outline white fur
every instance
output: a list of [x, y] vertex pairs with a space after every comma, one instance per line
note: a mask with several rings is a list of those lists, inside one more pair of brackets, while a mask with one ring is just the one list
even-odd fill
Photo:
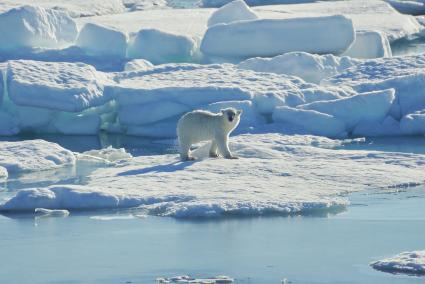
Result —
[[[218, 157], [217, 149], [225, 158], [231, 159], [235, 157], [230, 152], [228, 144], [229, 135], [238, 125], [240, 121], [240, 116], [243, 110], [237, 110], [233, 108], [228, 108], [220, 110], [220, 113], [213, 113], [206, 111], [198, 110], [190, 112], [182, 116], [178, 122], [177, 127], [177, 131], [180, 148], [180, 155], [182, 160], [191, 160], [195, 159], [190, 154], [190, 147], [194, 144], [203, 141], [211, 141], [212, 143], [210, 150], [210, 157]], [[233, 121], [229, 121], [228, 116], [233, 113], [234, 117]]]

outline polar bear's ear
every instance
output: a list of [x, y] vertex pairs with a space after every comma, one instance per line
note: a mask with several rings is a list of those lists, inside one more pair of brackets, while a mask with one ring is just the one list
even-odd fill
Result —
[[221, 109], [220, 112], [223, 114], [225, 114], [226, 110], [225, 109]]
[[239, 115], [243, 113], [243, 110], [241, 109], [239, 110], [237, 110], [237, 114]]

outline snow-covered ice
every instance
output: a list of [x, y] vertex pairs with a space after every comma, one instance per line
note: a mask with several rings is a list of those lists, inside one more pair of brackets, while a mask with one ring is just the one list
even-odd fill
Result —
[[153, 66], [154, 65], [150, 62], [144, 59], [134, 59], [127, 62], [124, 67], [124, 71], [146, 71], [152, 68]]
[[246, 4], [244, 0], [235, 0], [225, 5], [214, 12], [212, 14], [207, 23], [208, 27], [221, 23], [226, 24], [237, 21], [248, 20], [254, 20], [258, 18], [254, 11]]
[[111, 28], [91, 23], [86, 23], [80, 31], [76, 43], [76, 45], [83, 49], [87, 53], [91, 55], [98, 56], [115, 56], [123, 59], [126, 55], [127, 47], [127, 35], [121, 31]]
[[140, 206], [151, 214], [162, 216], [187, 217], [215, 217], [229, 214], [258, 215], [271, 213], [290, 214], [306, 214], [310, 212], [335, 210], [347, 204], [347, 200], [340, 196], [345, 193], [372, 188], [382, 188], [410, 183], [423, 183], [425, 179], [424, 171], [425, 155], [372, 151], [338, 150], [316, 147], [320, 144], [335, 145], [339, 142], [322, 137], [304, 136], [286, 136], [278, 134], [264, 134], [260, 135], [240, 135], [231, 138], [232, 152], [241, 158], [232, 160], [206, 158], [208, 154], [208, 145], [200, 148], [193, 154], [200, 159], [194, 162], [180, 162], [177, 155], [163, 155], [134, 157], [128, 164], [117, 167], [99, 168], [89, 175], [87, 184], [82, 186], [66, 185], [21, 190], [13, 197], [0, 206], [2, 211], [29, 210], [39, 207], [50, 209], [75, 209], [116, 208]]
[[425, 251], [414, 251], [412, 252], [404, 252], [392, 257], [385, 259], [373, 262], [370, 265], [374, 268], [385, 272], [396, 273], [408, 274], [419, 275], [425, 275]]
[[238, 67], [242, 69], [248, 69], [260, 72], [266, 72], [291, 75], [299, 77], [308, 82], [318, 84], [325, 78], [333, 76], [358, 63], [359, 61], [346, 56], [342, 57], [333, 56], [332, 54], [322, 55], [312, 54], [304, 52], [290, 52], [270, 58], [262, 58], [260, 57], [248, 59], [238, 64]]
[[102, 105], [111, 99], [104, 95], [104, 85], [107, 80], [107, 76], [101, 72], [97, 72], [92, 66], [81, 63], [51, 62], [42, 62], [26, 60], [17, 60], [15, 61], [9, 61], [7, 71], [7, 88], [8, 94], [11, 100], [18, 105], [48, 108], [48, 109], [75, 112], [81, 111], [91, 107]]
[[389, 4], [383, 1], [377, 0], [348, 0], [346, 1], [323, 1], [315, 3], [298, 4], [290, 5], [273, 5], [256, 7], [253, 9], [260, 17], [267, 18], [288, 18], [325, 16], [342, 14], [351, 19], [356, 30], [375, 31], [379, 31], [386, 35], [390, 42], [418, 32], [423, 28], [413, 16], [401, 14], [397, 11]]
[[36, 5], [44, 8], [48, 8], [69, 13], [70, 16], [75, 17], [85, 17], [97, 15], [114, 14], [121, 13], [125, 11], [125, 7], [122, 0], [92, 0], [88, 1], [84, 0], [36, 0], [38, 1], [30, 0], [0, 0], [0, 11], [6, 11], [12, 8], [24, 5]]
[[391, 57], [392, 55], [391, 47], [387, 38], [383, 33], [376, 31], [356, 31], [356, 38], [353, 45], [349, 49], [342, 54], [354, 58], [361, 58], [365, 59], [385, 57]]
[[186, 62], [191, 60], [196, 51], [197, 44], [195, 40], [189, 36], [174, 34], [154, 29], [141, 29], [137, 34], [132, 37], [129, 43], [127, 53], [127, 57], [133, 59], [142, 58], [140, 59], [145, 59], [155, 64], [174, 62]]
[[294, 51], [301, 51], [313, 53], [325, 54], [329, 53], [340, 54], [347, 50], [353, 42], [355, 38], [355, 33], [352, 21], [344, 16], [340, 15], [335, 16], [298, 18], [286, 19], [261, 19], [255, 20], [234, 22], [227, 24], [220, 24], [209, 27], [204, 36], [200, 47], [202, 52], [206, 56], [243, 59], [258, 56], [275, 56], [284, 53]]
[[18, 174], [26, 172], [47, 170], [60, 168], [61, 167], [74, 165], [76, 160], [74, 154], [70, 151], [63, 148], [55, 143], [49, 142], [42, 140], [24, 140], [26, 141], [12, 142], [0, 142], [0, 166], [6, 169], [9, 174]]
[[396, 92], [396, 100], [391, 110], [391, 115], [398, 120], [405, 115], [425, 109], [425, 97], [424, 93], [425, 87], [425, 72], [424, 74], [425, 59], [425, 55], [408, 56], [367, 60], [343, 71], [343, 72], [325, 80], [327, 84], [338, 85], [336, 86], [344, 85], [349, 86], [360, 92], [365, 92], [385, 89], [394, 88]]
[[25, 48], [41, 47], [54, 48], [62, 47], [70, 44], [74, 42], [78, 32], [76, 23], [65, 12], [34, 6], [21, 6], [10, 10], [0, 14], [0, 34], [3, 36], [0, 44], [0, 50], [4, 51], [15, 52], [20, 49]]

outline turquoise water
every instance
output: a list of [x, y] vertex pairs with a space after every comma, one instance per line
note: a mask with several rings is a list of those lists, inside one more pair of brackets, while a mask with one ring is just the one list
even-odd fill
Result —
[[[252, 283], [259, 284], [280, 283], [285, 278], [291, 283], [424, 283], [425, 278], [388, 274], [373, 270], [368, 264], [372, 261], [404, 251], [425, 249], [425, 185], [419, 187], [362, 192], [350, 195], [351, 204], [346, 211], [326, 216], [318, 216], [231, 218], [216, 220], [180, 220], [156, 217], [139, 218], [134, 210], [116, 211], [72, 212], [68, 218], [35, 218], [30, 215], [16, 215], [0, 216], [0, 283], [155, 283], [156, 278], [186, 274], [196, 277], [227, 275], [236, 279], [236, 283]], [[136, 155], [174, 153], [176, 148], [170, 143], [157, 143], [124, 137], [110, 137], [99, 139], [91, 137], [69, 137], [52, 136], [46, 137], [76, 151], [86, 150], [111, 145], [125, 147]], [[370, 139], [360, 143], [348, 143], [339, 148], [397, 151], [425, 153], [425, 138], [393, 138], [389, 139]], [[25, 180], [14, 178], [0, 189], [0, 198], [30, 185], [36, 186], [57, 183], [81, 183], [90, 169], [81, 169], [76, 172], [61, 172], [53, 178], [48, 175]], [[93, 219], [93, 214], [100, 217]]]

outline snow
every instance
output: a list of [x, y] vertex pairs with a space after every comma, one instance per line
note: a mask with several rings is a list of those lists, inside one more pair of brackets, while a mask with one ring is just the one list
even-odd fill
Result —
[[393, 273], [412, 274], [417, 275], [421, 275], [425, 274], [425, 251], [414, 251], [410, 252], [404, 252], [397, 255], [393, 257], [373, 262], [370, 265], [374, 268], [381, 271]]
[[232, 152], [240, 158], [238, 160], [212, 159], [207, 157], [208, 145], [200, 147], [194, 154], [199, 160], [192, 162], [180, 162], [177, 154], [135, 157], [126, 164], [115, 167], [99, 168], [87, 176], [87, 184], [81, 186], [65, 185], [20, 190], [15, 196], [0, 205], [0, 211], [31, 210], [35, 208], [58, 209], [82, 209], [138, 207], [153, 215], [181, 217], [218, 217], [232, 214], [253, 216], [273, 213], [286, 214], [306, 214], [310, 212], [321, 211], [328, 212], [345, 206], [347, 202], [341, 195], [351, 192], [371, 188], [382, 188], [409, 183], [422, 183], [424, 179], [425, 155], [416, 154], [351, 150], [337, 150], [330, 148], [319, 148], [318, 145], [337, 145], [342, 142], [321, 137], [307, 136], [287, 136], [279, 134], [236, 135], [230, 139]]
[[56, 48], [70, 45], [75, 39], [78, 33], [76, 24], [73, 19], [63, 12], [51, 9], [45, 9], [40, 7], [30, 6], [21, 6], [0, 14], [0, 34], [2, 34], [2, 40], [0, 44], [0, 50], [14, 52], [18, 49], [38, 47]]
[[214, 12], [213, 12], [211, 16], [208, 20], [207, 26], [209, 27], [221, 23], [226, 24], [237, 21], [248, 20], [254, 20], [259, 18], [251, 8], [246, 4], [244, 0], [235, 0], [223, 6]]
[[369, 59], [374, 58], [387, 57], [391, 57], [392, 55], [391, 47], [387, 38], [384, 34], [378, 31], [356, 31], [356, 39], [353, 44], [343, 55], [355, 58]]
[[394, 89], [389, 89], [387, 90], [365, 93], [340, 99], [324, 101], [318, 101], [299, 106], [299, 108], [307, 110], [312, 110], [331, 115], [343, 121], [346, 126], [348, 131], [350, 131], [361, 122], [366, 123], [377, 122], [381, 122], [388, 114], [395, 98], [395, 93]]
[[17, 105], [48, 108], [49, 109], [73, 112], [78, 112], [88, 108], [105, 104], [110, 98], [103, 94], [104, 85], [107, 80], [106, 75], [95, 70], [92, 66], [81, 63], [51, 62], [42, 62], [26, 60], [8, 61], [7, 76], [8, 83], [7, 88], [10, 99]]
[[[275, 109], [273, 113], [273, 121], [280, 123], [287, 123], [295, 125], [298, 128], [312, 134], [330, 137], [343, 137], [347, 135], [345, 131], [346, 127], [343, 121], [331, 115], [323, 113], [313, 110], [308, 110], [293, 108], [282, 106]], [[282, 126], [283, 129], [286, 126]]]
[[334, 16], [286, 19], [262, 19], [256, 20], [235, 22], [228, 24], [221, 24], [209, 27], [204, 36], [200, 47], [203, 54], [209, 56], [215, 57], [245, 59], [249, 57], [262, 56], [269, 57], [292, 51], [302, 51], [323, 54], [330, 53], [339, 54], [348, 49], [355, 39], [355, 34], [352, 21], [344, 16], [340, 15]]
[[152, 68], [153, 66], [154, 65], [150, 62], [146, 60], [142, 59], [134, 59], [127, 62], [124, 67], [124, 71], [146, 71]]
[[36, 5], [44, 8], [48, 8], [67, 13], [72, 17], [85, 17], [97, 15], [111, 14], [115, 14], [124, 12], [125, 8], [122, 0], [92, 0], [88, 1], [84, 0], [36, 0], [38, 1], [30, 0], [0, 0], [0, 11], [4, 12], [12, 8], [24, 5], [34, 5], [36, 1]]
[[287, 5], [272, 5], [253, 8], [260, 17], [267, 18], [279, 18], [309, 17], [326, 16], [340, 14], [344, 15], [352, 20], [356, 31], [379, 31], [386, 35], [390, 42], [418, 32], [422, 29], [421, 25], [417, 22], [415, 18], [409, 15], [402, 15], [387, 3], [379, 0], [348, 0], [346, 1], [323, 1], [314, 3]]
[[425, 88], [425, 74], [422, 69], [425, 65], [425, 55], [414, 55], [412, 56], [397, 57], [368, 60], [347, 69], [341, 73], [325, 80], [323, 83], [335, 85], [339, 86], [342, 85], [350, 86], [359, 92], [364, 92], [394, 88], [396, 92], [396, 100], [391, 110], [391, 115], [398, 120], [405, 115], [411, 113], [425, 109], [425, 96], [424, 92]]
[[174, 34], [154, 29], [142, 29], [133, 37], [131, 39], [128, 46], [127, 57], [133, 59], [138, 58], [145, 59], [155, 64], [174, 62], [181, 62], [190, 61], [196, 50], [196, 41], [192, 38], [188, 36]]
[[160, 277], [156, 279], [156, 283], [160, 284], [171, 283], [191, 283], [210, 284], [230, 284], [235, 282], [234, 279], [227, 276], [222, 275], [214, 277], [200, 278], [196, 278], [186, 275], [178, 275], [180, 276], [168, 277]]
[[75, 157], [72, 152], [61, 147], [58, 144], [49, 142], [42, 140], [23, 140], [25, 141], [13, 142], [0, 142], [0, 166], [6, 169], [9, 174], [19, 174], [25, 172], [40, 171], [54, 169], [66, 166], [71, 166], [75, 164]]
[[91, 23], [86, 23], [83, 27], [78, 36], [77, 40], [76, 45], [83, 49], [87, 54], [98, 56], [112, 56], [122, 58], [126, 57], [127, 43], [127, 38], [126, 34], [118, 30], [111, 28]]
[[322, 79], [333, 76], [358, 63], [360, 61], [346, 57], [337, 57], [330, 54], [324, 55], [320, 55], [303, 52], [291, 52], [271, 58], [250, 58], [238, 64], [238, 68], [253, 70], [259, 72], [266, 72], [291, 75], [299, 77], [308, 82], [319, 84]]

